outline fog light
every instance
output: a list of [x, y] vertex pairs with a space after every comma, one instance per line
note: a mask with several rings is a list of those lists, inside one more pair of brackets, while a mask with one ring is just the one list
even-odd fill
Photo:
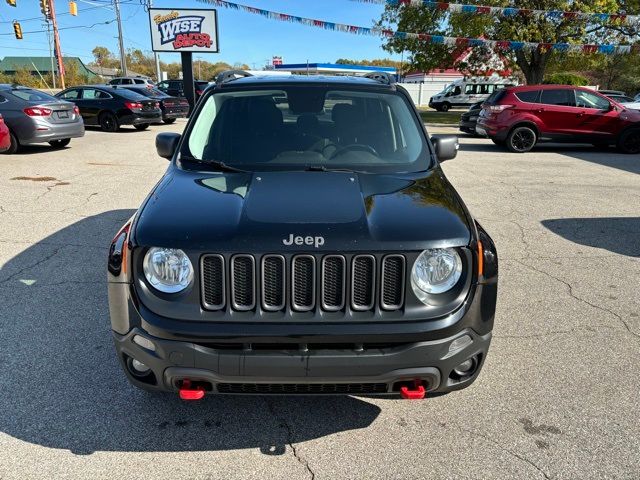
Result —
[[468, 359], [464, 361], [456, 367], [453, 371], [457, 376], [461, 377], [465, 377], [470, 375], [474, 372], [477, 365], [477, 356]]
[[452, 354], [463, 349], [472, 343], [472, 338], [468, 335], [464, 335], [451, 342], [449, 349], [449, 354]]
[[133, 342], [145, 349], [152, 351], [155, 351], [155, 344], [150, 340], [146, 338], [139, 335], [135, 335], [133, 338]]
[[132, 359], [131, 365], [135, 372], [142, 375], [146, 374], [150, 370], [148, 366], [136, 359]]

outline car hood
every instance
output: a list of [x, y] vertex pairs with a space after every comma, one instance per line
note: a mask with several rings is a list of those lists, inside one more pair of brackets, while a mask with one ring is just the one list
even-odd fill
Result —
[[458, 196], [438, 167], [417, 178], [342, 172], [274, 172], [207, 174], [171, 168], [149, 197], [136, 219], [134, 242], [144, 246], [161, 246], [206, 251], [252, 251], [339, 250], [362, 251], [387, 250], [413, 250], [426, 248], [467, 245], [471, 239], [468, 218]]

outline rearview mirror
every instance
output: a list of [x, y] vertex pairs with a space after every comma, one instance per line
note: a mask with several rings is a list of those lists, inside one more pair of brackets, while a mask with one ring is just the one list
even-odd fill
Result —
[[171, 160], [176, 150], [179, 141], [181, 137], [179, 133], [165, 132], [166, 133], [161, 133], [156, 136], [156, 146], [157, 152], [159, 156], [166, 159]]
[[430, 138], [434, 147], [437, 158], [441, 162], [455, 158], [459, 149], [459, 141], [457, 135], [434, 135]]

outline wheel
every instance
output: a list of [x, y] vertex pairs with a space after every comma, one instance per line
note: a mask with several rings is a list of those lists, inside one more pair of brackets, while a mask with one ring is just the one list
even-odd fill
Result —
[[439, 111], [446, 112], [448, 112], [451, 107], [452, 106], [448, 103], [443, 103]]
[[516, 153], [524, 153], [530, 151], [535, 145], [537, 141], [537, 134], [532, 128], [525, 126], [521, 126], [513, 129], [509, 134], [506, 140], [506, 145], [509, 151]]
[[640, 153], [640, 129], [630, 129], [622, 133], [618, 141], [617, 145], [619, 150], [624, 153], [631, 154], [636, 154]]
[[55, 140], [48, 142], [52, 147], [57, 148], [61, 148], [66, 147], [70, 142], [71, 140], [72, 139], [69, 138], [65, 139]]
[[18, 152], [20, 148], [20, 145], [17, 139], [12, 132], [9, 132], [10, 136], [10, 145], [9, 149], [4, 152], [6, 154], [14, 154]]
[[504, 140], [500, 140], [495, 138], [491, 138], [491, 141], [496, 145], [500, 146], [504, 146], [505, 145], [505, 141]]
[[149, 124], [137, 124], [139, 125], [134, 125], [134, 128], [139, 131], [141, 131], [146, 130], [149, 126]]
[[171, 118], [169, 119], [165, 119], [164, 122], [166, 124], [172, 124], [176, 122], [176, 119], [175, 118]]
[[118, 131], [119, 127], [118, 121], [115, 115], [109, 112], [105, 112], [100, 115], [99, 119], [99, 123], [102, 130], [106, 132], [110, 132], [112, 133]]

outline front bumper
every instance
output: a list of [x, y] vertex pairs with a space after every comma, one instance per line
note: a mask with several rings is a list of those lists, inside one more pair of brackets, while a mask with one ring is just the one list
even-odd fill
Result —
[[[497, 283], [475, 285], [462, 307], [444, 318], [420, 321], [325, 324], [320, 323], [270, 324], [257, 323], [181, 321], [156, 315], [139, 302], [132, 284], [122, 283], [109, 283], [109, 299], [114, 340], [118, 357], [129, 380], [138, 387], [150, 390], [176, 392], [182, 380], [202, 383], [208, 393], [349, 393], [388, 394], [397, 393], [402, 385], [419, 380], [428, 392], [445, 392], [465, 388], [477, 378], [489, 348], [494, 317]], [[468, 377], [458, 378], [451, 371], [463, 362], [475, 356], [476, 367]], [[151, 368], [152, 375], [142, 378], [133, 375], [130, 363], [134, 359]], [[458, 350], [450, 351], [452, 341], [468, 335], [467, 344]], [[143, 348], [145, 341], [133, 341], [137, 335], [153, 343], [154, 349]]]
[[[333, 394], [337, 393], [398, 394], [402, 385], [413, 385], [416, 380], [421, 382], [427, 392], [445, 392], [465, 388], [477, 378], [489, 348], [491, 333], [481, 336], [469, 328], [450, 337], [433, 341], [417, 342], [389, 348], [339, 349], [289, 350], [282, 346], [264, 350], [217, 348], [221, 345], [209, 345], [184, 341], [166, 340], [151, 336], [140, 329], [135, 329], [125, 335], [113, 334], [119, 359], [128, 378], [134, 385], [151, 390], [177, 392], [182, 382], [186, 380], [202, 385], [208, 393], [272, 394]], [[461, 378], [452, 370], [469, 358], [476, 358], [476, 365], [472, 373]], [[136, 359], [150, 368], [152, 373], [141, 378], [134, 376], [129, 365], [130, 359]], [[132, 340], [138, 335], [153, 343], [155, 351], [144, 348]], [[450, 352], [451, 342], [466, 336], [467, 346]]]

